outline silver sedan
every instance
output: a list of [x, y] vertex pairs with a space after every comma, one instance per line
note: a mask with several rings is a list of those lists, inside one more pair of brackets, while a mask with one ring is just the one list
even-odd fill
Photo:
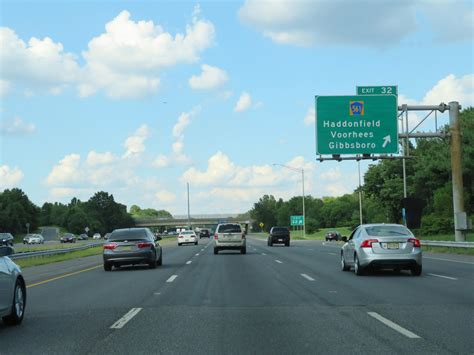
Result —
[[356, 275], [363, 275], [367, 270], [374, 269], [391, 269], [397, 272], [401, 270], [410, 270], [413, 276], [420, 276], [422, 272], [422, 254], [420, 242], [406, 226], [395, 224], [366, 224], [358, 227], [352, 232], [346, 243], [342, 246], [341, 253], [341, 267], [343, 271], [348, 271], [353, 266]]
[[7, 325], [17, 325], [21, 323], [23, 319], [26, 303], [26, 289], [25, 282], [22, 275], [20, 267], [13, 262], [8, 256], [14, 253], [13, 247], [0, 246], [0, 316]]

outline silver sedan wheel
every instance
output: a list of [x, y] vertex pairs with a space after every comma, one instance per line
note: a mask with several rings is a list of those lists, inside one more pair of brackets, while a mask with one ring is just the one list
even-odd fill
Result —
[[19, 319], [23, 316], [24, 308], [24, 294], [22, 286], [18, 283], [16, 286], [15, 292], [15, 296], [14, 305], [16, 310], [16, 314]]

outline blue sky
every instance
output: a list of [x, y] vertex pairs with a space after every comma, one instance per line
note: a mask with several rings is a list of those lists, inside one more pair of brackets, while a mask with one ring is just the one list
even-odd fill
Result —
[[[245, 212], [265, 193], [286, 199], [301, 192], [301, 179], [298, 173], [271, 164], [278, 163], [305, 169], [305, 192], [314, 196], [336, 196], [353, 191], [358, 182], [356, 162], [315, 162], [314, 95], [352, 95], [357, 85], [399, 85], [399, 104], [435, 104], [457, 100], [465, 107], [473, 104], [473, 6], [471, 1], [344, 1], [150, 2], [94, 1], [46, 2], [1, 1], [0, 106], [0, 190], [19, 186], [39, 206], [46, 201], [68, 202], [74, 196], [86, 200], [97, 190], [112, 192], [118, 201], [143, 207], [164, 208], [175, 214], [186, 213], [186, 181], [191, 185], [191, 210], [196, 213]], [[412, 114], [409, 123], [414, 125], [422, 116]], [[458, 9], [456, 18], [448, 18], [452, 7]], [[433, 130], [432, 121], [421, 126], [425, 130]], [[368, 162], [362, 162], [362, 171], [367, 170]]]

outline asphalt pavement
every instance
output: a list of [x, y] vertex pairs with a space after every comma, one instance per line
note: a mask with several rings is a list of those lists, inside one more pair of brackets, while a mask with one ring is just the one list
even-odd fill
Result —
[[414, 277], [407, 273], [379, 272], [364, 276], [355, 276], [353, 272], [339, 271], [339, 247], [336, 243], [315, 241], [293, 241], [289, 248], [282, 246], [268, 247], [265, 240], [249, 235], [246, 255], [226, 250], [214, 256], [211, 241], [204, 239], [196, 246], [165, 245], [163, 249], [163, 266], [153, 270], [145, 267], [124, 267], [105, 273], [99, 256], [25, 269], [24, 273], [28, 287], [28, 301], [24, 323], [18, 327], [7, 327], [0, 323], [0, 354], [149, 354], [343, 354], [394, 354], [407, 353], [434, 354], [473, 354], [474, 347], [474, 257], [430, 254], [424, 254], [422, 276]]

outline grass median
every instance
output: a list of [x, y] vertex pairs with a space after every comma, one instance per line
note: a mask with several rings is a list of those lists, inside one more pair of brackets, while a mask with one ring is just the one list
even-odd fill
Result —
[[[58, 262], [70, 260], [77, 259], [84, 257], [96, 255], [101, 255], [103, 251], [103, 246], [99, 246], [77, 251], [72, 251], [64, 254], [60, 254], [51, 256], [41, 256], [15, 260], [13, 261], [21, 267], [25, 268]], [[175, 238], [169, 238], [159, 241], [161, 246], [170, 245], [177, 243]], [[64, 245], [60, 245], [56, 248], [52, 247], [53, 248], [44, 247], [43, 251], [44, 250], [49, 250], [61, 248], [64, 248]], [[79, 245], [71, 245], [71, 247], [76, 247]], [[38, 249], [33, 250], [38, 252]], [[32, 250], [25, 250], [28, 251], [34, 251]]]

